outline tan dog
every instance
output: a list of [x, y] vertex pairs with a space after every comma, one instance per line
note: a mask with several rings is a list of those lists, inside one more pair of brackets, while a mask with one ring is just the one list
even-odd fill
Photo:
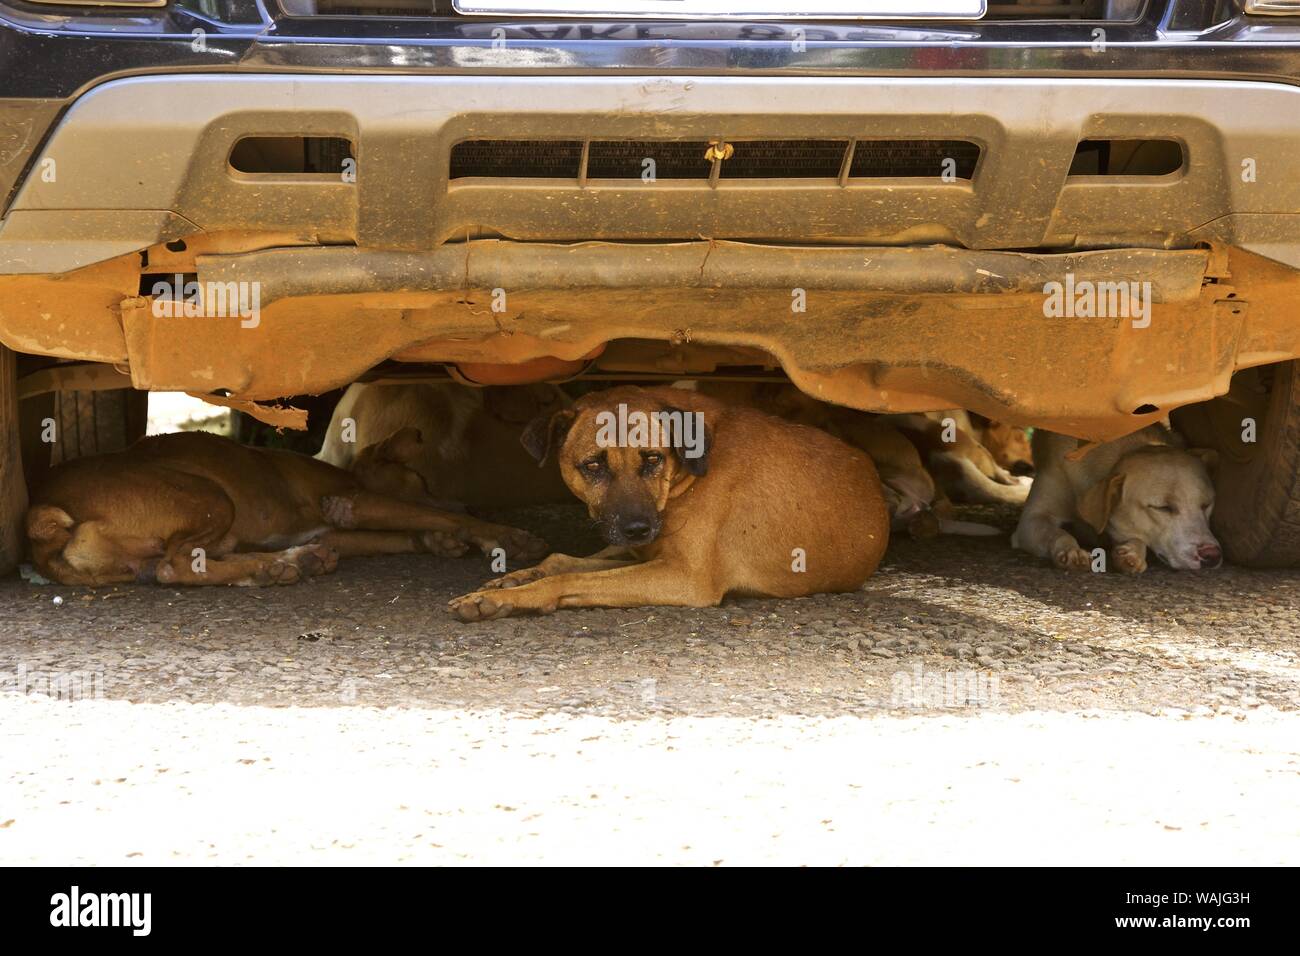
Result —
[[[540, 461], [557, 454], [564, 479], [602, 530], [610, 547], [587, 559], [554, 554], [536, 567], [509, 574], [449, 603], [453, 613], [471, 622], [521, 612], [550, 612], [562, 607], [713, 606], [729, 595], [792, 597], [858, 588], [877, 567], [888, 542], [888, 517], [876, 471], [868, 456], [822, 432], [682, 389], [621, 387], [586, 395], [570, 408], [532, 425], [524, 434], [524, 444]], [[640, 421], [678, 422], [671, 430], [637, 430]], [[610, 427], [620, 422], [630, 423], [626, 430]]]
[[[545, 554], [545, 543], [525, 532], [363, 491], [353, 474], [289, 451], [248, 448], [218, 436], [197, 432], [148, 437], [122, 452], [73, 460], [55, 468], [34, 495], [26, 522], [35, 565], [43, 575], [64, 584], [93, 586], [134, 581], [192, 585], [283, 585], [333, 570], [339, 556], [420, 552], [457, 556], [473, 544], [487, 553], [500, 546], [524, 561]], [[394, 436], [398, 444], [409, 443], [411, 435]]]
[[819, 401], [808, 396], [792, 384], [699, 381], [695, 386], [697, 391], [732, 404], [744, 405], [796, 422], [820, 428], [867, 454], [872, 459], [880, 476], [893, 531], [905, 531], [915, 538], [930, 538], [942, 533], [993, 537], [1002, 533], [992, 526], [952, 519], [952, 504], [940, 494], [933, 478], [924, 465], [917, 449], [900, 431], [876, 415]]
[[1174, 447], [1171, 433], [1157, 425], [1089, 450], [1078, 461], [1066, 457], [1081, 444], [1075, 439], [1043, 431], [1035, 431], [1033, 453], [1038, 475], [1012, 540], [1013, 546], [1053, 562], [1066, 570], [1089, 570], [1093, 557], [1066, 528], [1083, 523], [1085, 532], [1103, 536], [1110, 541], [1113, 566], [1126, 573], [1141, 573], [1147, 569], [1147, 549], [1174, 569], [1217, 568], [1223, 561], [1222, 549], [1208, 527], [1215, 495], [1208, 469], [1216, 463], [1214, 451], [1189, 451]]
[[1021, 505], [1027, 500], [1032, 482], [1029, 478], [1013, 475], [998, 464], [990, 453], [961, 423], [970, 421], [964, 411], [921, 414], [884, 415], [884, 421], [900, 429], [916, 446], [928, 468], [945, 495], [952, 501], [973, 504], [1000, 504]]
[[[477, 388], [458, 384], [355, 384], [350, 387], [336, 406], [318, 459], [352, 471], [367, 490], [445, 508], [454, 503], [476, 508], [498, 508], [564, 501], [570, 497], [555, 464], [539, 470], [520, 444], [519, 437], [526, 425], [540, 415], [548, 415], [568, 405], [567, 396], [552, 384]], [[400, 458], [375, 454], [381, 441], [400, 432], [416, 438], [418, 443], [410, 449], [399, 449]]]
[[1016, 476], [1033, 475], [1034, 471], [1030, 437], [1027, 429], [995, 421], [971, 414], [967, 416], [971, 424], [971, 433], [988, 451], [997, 465]]

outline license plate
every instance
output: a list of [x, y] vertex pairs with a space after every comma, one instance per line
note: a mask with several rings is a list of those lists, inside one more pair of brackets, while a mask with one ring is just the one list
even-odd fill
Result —
[[981, 18], [987, 10], [987, 0], [812, 0], [806, 9], [791, 11], [792, 7], [808, 0], [452, 0], [457, 12], [468, 15], [500, 15], [678, 19], [771, 19], [794, 20], [837, 19], [953, 19], [972, 20]]

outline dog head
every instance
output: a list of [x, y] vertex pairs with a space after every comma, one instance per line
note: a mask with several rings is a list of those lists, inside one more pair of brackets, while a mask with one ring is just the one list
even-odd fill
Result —
[[[552, 453], [558, 456], [562, 477], [574, 494], [586, 503], [589, 513], [610, 545], [638, 547], [652, 543], [661, 531], [663, 513], [669, 501], [707, 473], [712, 435], [701, 412], [688, 411], [642, 389], [627, 387], [590, 394], [568, 408], [532, 421], [520, 438], [526, 449], [542, 465]], [[683, 391], [684, 402], [694, 397]]]
[[422, 433], [414, 427], [406, 427], [395, 432], [382, 441], [366, 447], [359, 452], [352, 466], [352, 471], [359, 483], [369, 491], [408, 501], [424, 501], [430, 497], [430, 491], [421, 475], [410, 466], [422, 445]]
[[1034, 475], [1034, 470], [1030, 439], [1027, 429], [1002, 423], [990, 421], [983, 434], [982, 442], [992, 455], [998, 465], [1014, 475]]
[[49, 504], [36, 504], [29, 509], [26, 519], [26, 529], [34, 565], [46, 576], [65, 584], [95, 586], [118, 583], [153, 581], [155, 565], [164, 543], [161, 539], [141, 538], [122, 540], [105, 534], [102, 523], [94, 520], [77, 522], [65, 509]]
[[1209, 470], [1216, 463], [1213, 451], [1204, 450], [1187, 451], [1166, 446], [1149, 446], [1122, 457], [1110, 475], [1086, 491], [1079, 502], [1079, 515], [1099, 532], [1105, 531], [1113, 541], [1141, 540], [1170, 568], [1189, 570], [1218, 567], [1223, 561], [1221, 546], [1208, 527], [1215, 496]]
[[891, 527], [895, 530], [903, 530], [909, 527], [914, 518], [930, 511], [936, 492], [933, 481], [926, 471], [895, 471], [882, 466], [879, 470], [883, 491], [891, 518]]

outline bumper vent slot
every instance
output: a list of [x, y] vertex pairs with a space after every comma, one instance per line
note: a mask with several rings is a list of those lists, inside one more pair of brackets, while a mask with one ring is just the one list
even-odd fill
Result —
[[710, 141], [595, 140], [591, 141], [471, 140], [452, 146], [449, 178], [563, 179], [586, 182], [642, 180], [651, 168], [655, 180], [745, 180], [824, 179], [847, 183], [854, 179], [897, 178], [972, 180], [980, 155], [979, 145], [963, 140], [749, 140], [725, 141], [730, 149], [714, 174], [714, 161], [705, 157], [710, 151]]
[[458, 143], [453, 147], [451, 155], [450, 179], [474, 177], [532, 179], [536, 178], [569, 179], [577, 177], [584, 145], [582, 141], [542, 141], [477, 140]]
[[1186, 158], [1182, 144], [1174, 140], [1144, 139], [1089, 139], [1079, 142], [1068, 176], [1140, 176], [1144, 177], [1163, 176], [1178, 172], [1184, 167]]
[[648, 165], [646, 160], [653, 160], [655, 179], [694, 179], [707, 178], [711, 164], [703, 158], [710, 145], [705, 141], [592, 141], [590, 148], [587, 173], [588, 179], [628, 180], [641, 178]]
[[909, 178], [944, 177], [966, 180], [972, 179], [980, 154], [979, 145], [966, 141], [871, 140], [856, 142], [849, 178], [885, 178], [896, 177]]
[[292, 136], [246, 136], [235, 142], [229, 157], [229, 164], [235, 171], [250, 174], [298, 174], [339, 176], [344, 170], [344, 161], [353, 158], [352, 144], [346, 139], [331, 137]]

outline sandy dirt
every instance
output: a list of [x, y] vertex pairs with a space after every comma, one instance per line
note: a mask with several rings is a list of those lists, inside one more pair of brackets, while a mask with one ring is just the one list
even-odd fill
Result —
[[[1300, 596], [1297, 573], [1246, 571], [1067, 576], [1010, 550], [1005, 539], [944, 539], [894, 544], [881, 571], [859, 593], [784, 601], [735, 600], [715, 609], [588, 610], [465, 626], [445, 615], [444, 602], [490, 576], [484, 559], [386, 558], [353, 560], [329, 577], [282, 589], [71, 588], [0, 582], [0, 731], [7, 767], [0, 779], [0, 862], [295, 862], [958, 863], [1293, 863], [1300, 859]], [[596, 548], [577, 508], [504, 515], [577, 554]], [[972, 513], [1010, 528], [1009, 515]]]

